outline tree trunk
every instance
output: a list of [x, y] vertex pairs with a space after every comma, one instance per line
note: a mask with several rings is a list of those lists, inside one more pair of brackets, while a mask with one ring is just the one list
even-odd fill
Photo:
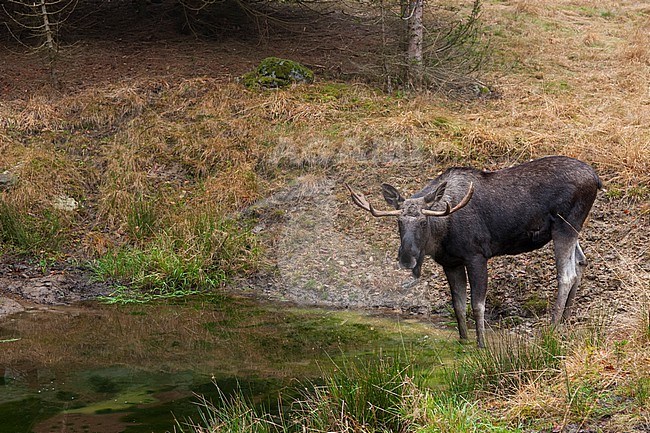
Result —
[[43, 46], [47, 54], [48, 65], [50, 73], [50, 79], [53, 86], [58, 88], [59, 84], [57, 74], [56, 75], [55, 63], [57, 52], [57, 47], [54, 39], [54, 35], [47, 8], [46, 0], [42, 0], [40, 6], [40, 13], [43, 21], [42, 30], [45, 40]]
[[424, 36], [423, 15], [423, 0], [411, 0], [409, 5], [408, 26], [408, 37], [407, 58], [408, 76], [410, 84], [417, 88], [422, 85], [424, 68], [423, 61], [423, 40]]

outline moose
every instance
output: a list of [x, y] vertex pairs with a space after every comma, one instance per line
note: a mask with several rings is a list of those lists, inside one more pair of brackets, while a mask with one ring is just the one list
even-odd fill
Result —
[[468, 334], [466, 319], [467, 283], [469, 279], [472, 312], [475, 321], [478, 347], [485, 347], [485, 303], [488, 279], [487, 261], [492, 257], [503, 255], [514, 255], [539, 249], [552, 240], [557, 271], [558, 295], [551, 311], [551, 322], [554, 326], [570, 317], [573, 302], [586, 264], [586, 258], [578, 242], [578, 237], [602, 183], [593, 168], [577, 159], [561, 156], [548, 156], [508, 168], [495, 171], [483, 171], [466, 167], [449, 169], [431, 181], [420, 191], [406, 199], [390, 184], [382, 184], [383, 199], [395, 209], [376, 210], [362, 194], [355, 191], [346, 183], [353, 202], [376, 217], [397, 216], [400, 239], [398, 258], [401, 267], [411, 270], [415, 282], [419, 278], [425, 256], [429, 256], [442, 266], [451, 290], [452, 302], [461, 340], [467, 340]]

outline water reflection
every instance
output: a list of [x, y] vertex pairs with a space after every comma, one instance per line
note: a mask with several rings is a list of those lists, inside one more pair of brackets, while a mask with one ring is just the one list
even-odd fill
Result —
[[[216, 395], [215, 383], [226, 393], [238, 388], [255, 397], [260, 404], [277, 405], [278, 390], [296, 384], [295, 378], [315, 377], [319, 372], [319, 360], [326, 360], [328, 355], [349, 351], [369, 350], [376, 342], [402, 344], [408, 326], [402, 323], [398, 332], [390, 328], [396, 322], [317, 310], [302, 311], [254, 303], [250, 300], [215, 298], [189, 299], [178, 303], [141, 306], [110, 306], [93, 304], [29, 311], [0, 320], [0, 433], [87, 432], [164, 432], [173, 430], [174, 417], [182, 420], [197, 414], [195, 394]], [[420, 326], [416, 334], [422, 336], [424, 327]]]

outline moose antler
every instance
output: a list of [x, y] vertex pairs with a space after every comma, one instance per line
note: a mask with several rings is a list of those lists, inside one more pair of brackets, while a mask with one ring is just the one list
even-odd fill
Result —
[[446, 216], [462, 208], [468, 204], [473, 194], [474, 190], [473, 183], [470, 182], [468, 190], [466, 194], [463, 198], [457, 205], [452, 208], [448, 202], [446, 202], [446, 209], [442, 211], [435, 211], [427, 209], [422, 209], [421, 213], [426, 216], [435, 216], [437, 217]]
[[381, 211], [375, 210], [371, 204], [367, 200], [363, 194], [356, 192], [346, 183], [345, 184], [346, 188], [348, 189], [351, 195], [352, 200], [356, 205], [365, 210], [369, 212], [375, 217], [394, 216], [398, 216], [401, 214], [401, 210], [397, 210]]

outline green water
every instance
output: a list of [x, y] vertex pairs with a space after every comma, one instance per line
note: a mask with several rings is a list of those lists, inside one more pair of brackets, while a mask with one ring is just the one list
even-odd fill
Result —
[[197, 394], [218, 402], [219, 391], [227, 395], [239, 389], [258, 404], [277, 409], [279, 393], [285, 396], [303, 384], [314, 381], [340, 357], [408, 347], [418, 351], [426, 362], [438, 363], [442, 354], [459, 350], [451, 333], [439, 331], [429, 324], [338, 311], [291, 309], [281, 305], [260, 304], [249, 300], [215, 297], [185, 300], [171, 304], [128, 306], [86, 305], [25, 312], [0, 321], [0, 433], [60, 432], [109, 433], [172, 432], [176, 420], [198, 419]]

